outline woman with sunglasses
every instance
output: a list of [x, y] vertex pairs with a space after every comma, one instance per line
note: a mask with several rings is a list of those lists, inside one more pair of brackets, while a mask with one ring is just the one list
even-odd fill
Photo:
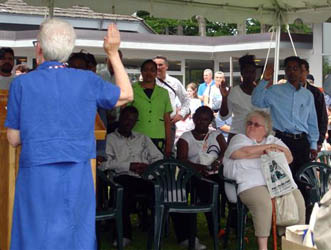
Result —
[[[220, 183], [217, 170], [222, 161], [224, 153], [227, 147], [226, 141], [220, 131], [216, 130], [209, 130], [209, 126], [214, 118], [214, 114], [211, 108], [207, 106], [200, 106], [193, 115], [193, 121], [195, 126], [193, 130], [184, 133], [179, 139], [177, 143], [177, 157], [178, 159], [188, 163], [205, 177], [211, 180], [219, 183], [219, 193], [224, 193], [223, 183]], [[201, 201], [210, 201], [212, 195], [208, 189], [204, 190], [203, 187], [199, 187], [198, 195]], [[181, 240], [188, 239], [183, 236], [188, 237], [188, 231], [187, 224], [181, 222], [181, 229], [175, 228], [176, 232], [181, 231], [178, 233], [182, 236]], [[212, 218], [211, 213], [206, 213], [206, 217], [210, 234], [213, 235]], [[218, 207], [219, 205], [219, 194], [218, 196]], [[201, 156], [202, 152], [204, 152], [204, 156]], [[209, 164], [206, 162], [210, 160]], [[209, 155], [210, 159], [207, 159]]]
[[[238, 194], [240, 199], [248, 208], [251, 213], [258, 244], [260, 250], [266, 250], [271, 227], [272, 209], [271, 197], [267, 188], [261, 167], [261, 156], [270, 151], [283, 152], [288, 163], [292, 162], [293, 158], [291, 153], [287, 146], [279, 139], [270, 134], [272, 130], [271, 118], [269, 114], [263, 111], [256, 110], [248, 114], [246, 118], [246, 133], [235, 135], [229, 144], [224, 156], [223, 162], [224, 168], [224, 176], [228, 178], [236, 180], [238, 187]], [[293, 192], [299, 211], [299, 224], [305, 224], [305, 207], [303, 198], [299, 190], [295, 189]], [[226, 183], [225, 189], [228, 199], [232, 202], [236, 202], [237, 196], [233, 185], [229, 187]]]

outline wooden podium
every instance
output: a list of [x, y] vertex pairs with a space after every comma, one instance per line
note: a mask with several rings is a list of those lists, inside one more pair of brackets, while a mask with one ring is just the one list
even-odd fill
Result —
[[[15, 188], [15, 181], [18, 171], [18, 165], [19, 159], [20, 147], [15, 148], [9, 145], [6, 134], [6, 129], [4, 126], [5, 118], [6, 120], [7, 109], [6, 109], [8, 97], [8, 90], [0, 90], [0, 250], [8, 250], [10, 246], [10, 238], [12, 222], [12, 216], [14, 200]], [[102, 122], [99, 116], [97, 114], [95, 125], [95, 136], [97, 140], [101, 140], [105, 139], [106, 133], [105, 127]], [[96, 160], [92, 158], [91, 162], [93, 178], [95, 184], [95, 176]]]

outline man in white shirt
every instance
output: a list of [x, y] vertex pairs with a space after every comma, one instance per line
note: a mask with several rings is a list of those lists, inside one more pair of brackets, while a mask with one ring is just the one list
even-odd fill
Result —
[[14, 52], [12, 48], [6, 47], [2, 47], [0, 50], [0, 89], [8, 90], [11, 82], [12, 81], [14, 76], [13, 77], [12, 71], [14, 64]]
[[[182, 83], [177, 79], [167, 74], [168, 66], [168, 61], [166, 57], [158, 55], [153, 59], [157, 66], [157, 75], [156, 84], [168, 90], [173, 112], [170, 114], [172, 126], [172, 140], [174, 143], [176, 128], [175, 124], [179, 121], [184, 119], [190, 112], [190, 100], [188, 95]], [[180, 104], [180, 109], [181, 110], [177, 111], [176, 102], [176, 98]]]
[[133, 128], [138, 118], [138, 110], [132, 106], [127, 106], [121, 111], [119, 119], [119, 128], [107, 136], [106, 145], [106, 152], [107, 160], [101, 164], [100, 169], [105, 170], [109, 169], [115, 172], [114, 180], [123, 186], [124, 190], [123, 197], [123, 244], [126, 245], [130, 243], [132, 239], [132, 230], [130, 218], [130, 212], [135, 206], [136, 201], [135, 198], [137, 194], [145, 194], [151, 198], [148, 205], [151, 205], [154, 192], [154, 187], [152, 182], [143, 179], [139, 176], [144, 172], [148, 165], [163, 158], [162, 154], [153, 143], [150, 138], [142, 134], [132, 131]]

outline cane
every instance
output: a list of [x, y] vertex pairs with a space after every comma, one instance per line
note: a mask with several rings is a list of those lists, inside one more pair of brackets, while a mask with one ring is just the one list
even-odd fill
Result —
[[276, 202], [275, 198], [272, 198], [272, 226], [273, 238], [273, 242], [274, 250], [277, 250], [277, 239], [276, 218], [276, 206], [275, 202]]

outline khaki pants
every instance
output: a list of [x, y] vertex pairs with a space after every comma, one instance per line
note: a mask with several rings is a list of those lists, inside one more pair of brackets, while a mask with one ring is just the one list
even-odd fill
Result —
[[[271, 225], [272, 221], [272, 208], [271, 197], [266, 186], [257, 186], [244, 191], [239, 194], [240, 199], [248, 208], [252, 216], [255, 232], [255, 237], [268, 237], [270, 234]], [[299, 190], [297, 189], [293, 191], [293, 193], [298, 207], [299, 213], [299, 220], [298, 224], [305, 224], [305, 205], [304, 200]], [[281, 235], [284, 231], [284, 228], [280, 228]]]

